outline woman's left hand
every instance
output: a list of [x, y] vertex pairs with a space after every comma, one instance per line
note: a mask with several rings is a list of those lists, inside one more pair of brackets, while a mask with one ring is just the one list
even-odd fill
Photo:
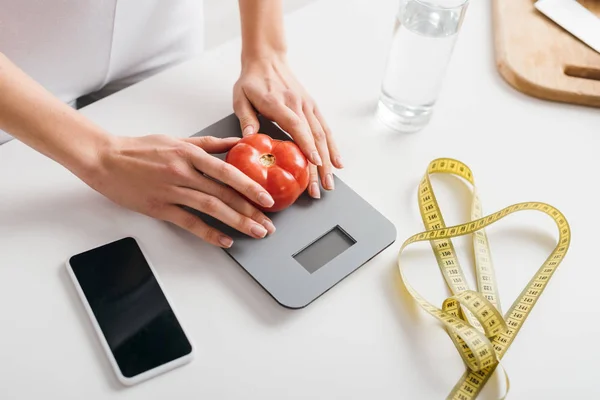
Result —
[[333, 168], [343, 168], [341, 157], [330, 130], [315, 102], [293, 75], [283, 55], [277, 55], [258, 58], [250, 60], [244, 60], [240, 76], [234, 87], [233, 98], [234, 110], [240, 121], [242, 131], [244, 136], [257, 133], [259, 129], [258, 113], [275, 122], [290, 135], [299, 146], [310, 162], [310, 180], [308, 188], [309, 195], [315, 198], [320, 198], [318, 179], [319, 175], [324, 188], [328, 190], [334, 190]]

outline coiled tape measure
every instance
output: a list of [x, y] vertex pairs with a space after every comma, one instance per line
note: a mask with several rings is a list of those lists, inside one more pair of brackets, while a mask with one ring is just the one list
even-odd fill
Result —
[[[570, 244], [571, 234], [568, 222], [562, 213], [551, 205], [538, 202], [530, 202], [514, 204], [483, 218], [481, 204], [470, 168], [460, 161], [448, 158], [432, 160], [419, 186], [418, 199], [420, 212], [427, 231], [410, 236], [402, 245], [397, 258], [399, 271], [405, 287], [419, 305], [442, 323], [467, 367], [466, 371], [446, 399], [465, 400], [475, 399], [497, 367], [567, 252]], [[487, 238], [484, 228], [513, 213], [526, 210], [534, 210], [543, 212], [552, 218], [558, 226], [559, 233], [558, 244], [505, 314], [502, 315], [497, 286]], [[441, 309], [431, 304], [406, 282], [400, 261], [402, 251], [411, 244], [429, 240], [441, 271], [452, 295], [443, 302]], [[451, 174], [462, 178], [471, 184], [473, 191], [470, 222], [447, 228], [430, 182], [430, 174]], [[469, 289], [450, 238], [473, 234], [477, 292]], [[505, 373], [508, 393], [509, 381]]]

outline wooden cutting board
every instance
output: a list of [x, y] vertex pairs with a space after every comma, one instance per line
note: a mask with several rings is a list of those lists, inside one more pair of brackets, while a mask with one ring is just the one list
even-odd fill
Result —
[[[519, 91], [538, 98], [590, 106], [600, 107], [600, 55], [549, 19], [534, 8], [535, 0], [493, 0], [493, 20], [496, 63], [499, 72], [507, 82]], [[600, 0], [578, 0], [581, 4], [600, 17]]]

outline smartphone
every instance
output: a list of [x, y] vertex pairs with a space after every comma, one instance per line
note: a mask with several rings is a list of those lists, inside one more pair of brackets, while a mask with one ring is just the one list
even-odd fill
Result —
[[190, 362], [193, 357], [193, 347], [161, 285], [153, 267], [136, 239], [132, 237], [126, 237], [73, 256], [65, 263], [104, 350], [120, 382], [126, 385], [133, 385]]

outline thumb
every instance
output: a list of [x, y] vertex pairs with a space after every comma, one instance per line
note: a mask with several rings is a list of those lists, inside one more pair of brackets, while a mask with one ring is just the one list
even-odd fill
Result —
[[237, 143], [241, 139], [237, 137], [219, 138], [211, 136], [200, 136], [196, 137], [183, 138], [183, 140], [194, 145], [203, 149], [208, 153], [218, 154], [219, 153], [223, 153], [227, 151]]
[[254, 108], [241, 89], [236, 95], [236, 98], [234, 102], [234, 111], [240, 121], [240, 125], [243, 137], [253, 134], [257, 133], [259, 128], [259, 123], [256, 112]]

